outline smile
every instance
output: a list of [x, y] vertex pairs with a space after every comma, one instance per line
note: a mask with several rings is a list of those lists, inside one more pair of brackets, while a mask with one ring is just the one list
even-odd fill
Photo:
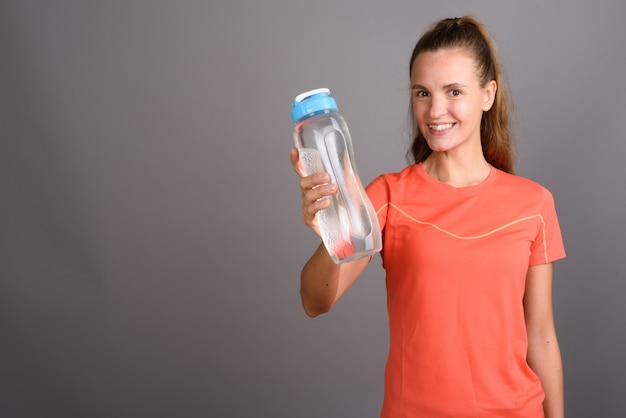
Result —
[[431, 130], [440, 132], [451, 128], [455, 125], [452, 123], [447, 123], [449, 124], [432, 125], [428, 125], [428, 126]]

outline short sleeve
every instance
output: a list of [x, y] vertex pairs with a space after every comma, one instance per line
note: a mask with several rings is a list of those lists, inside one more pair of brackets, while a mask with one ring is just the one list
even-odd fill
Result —
[[390, 191], [388, 182], [386, 180], [384, 175], [381, 175], [373, 180], [365, 189], [377, 215], [381, 231], [385, 228], [390, 198]]
[[534, 265], [550, 263], [566, 256], [553, 196], [547, 189], [543, 188], [543, 196], [542, 203], [539, 215], [539, 224], [538, 233], [531, 247], [531, 253], [529, 265]]

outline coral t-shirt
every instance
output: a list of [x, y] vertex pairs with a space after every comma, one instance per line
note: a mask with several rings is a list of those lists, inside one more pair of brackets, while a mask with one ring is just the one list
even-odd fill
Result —
[[410, 417], [543, 417], [542, 405], [544, 394], [539, 380], [526, 361], [528, 343], [523, 308], [526, 275], [529, 266], [551, 262], [565, 256], [552, 194], [537, 183], [493, 168], [485, 182], [475, 186], [455, 188], [429, 176], [420, 163], [396, 173], [379, 176], [366, 189], [377, 213], [383, 235], [382, 259], [386, 274], [390, 336], [390, 347], [385, 373], [385, 393], [381, 417], [397, 418]]

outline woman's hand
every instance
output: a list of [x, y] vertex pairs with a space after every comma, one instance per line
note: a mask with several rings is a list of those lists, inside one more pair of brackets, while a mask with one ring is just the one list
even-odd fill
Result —
[[330, 176], [328, 173], [318, 173], [308, 176], [306, 173], [303, 165], [299, 158], [299, 153], [296, 148], [292, 148], [290, 155], [291, 162], [295, 171], [300, 177], [300, 186], [302, 194], [302, 204], [301, 208], [304, 224], [311, 228], [317, 235], [321, 237], [317, 216], [317, 212], [330, 206], [330, 201], [327, 197], [334, 195], [337, 191], [337, 186], [334, 184], [329, 184]]

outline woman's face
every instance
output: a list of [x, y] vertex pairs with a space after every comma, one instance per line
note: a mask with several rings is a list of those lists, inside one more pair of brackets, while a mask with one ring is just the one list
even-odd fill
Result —
[[419, 128], [432, 151], [456, 151], [480, 147], [480, 125], [483, 112], [491, 108], [495, 96], [496, 84], [494, 80], [481, 87], [473, 57], [464, 49], [442, 49], [435, 52], [424, 52], [419, 54], [414, 61], [411, 74], [413, 112]]

